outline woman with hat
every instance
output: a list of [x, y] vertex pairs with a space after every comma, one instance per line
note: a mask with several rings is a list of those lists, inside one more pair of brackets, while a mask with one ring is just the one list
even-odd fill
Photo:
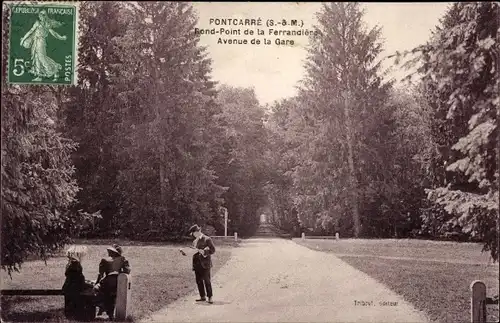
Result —
[[124, 273], [129, 274], [131, 270], [128, 260], [123, 256], [121, 247], [116, 244], [107, 248], [108, 257], [102, 259], [99, 265], [99, 274], [94, 288], [97, 292], [98, 305], [100, 309], [98, 315], [100, 315], [105, 311], [111, 320], [113, 317], [116, 298], [117, 284], [117, 278], [120, 273]]
[[68, 318], [75, 318], [81, 313], [79, 313], [84, 306], [83, 299], [79, 294], [85, 289], [86, 285], [85, 277], [83, 273], [83, 268], [81, 264], [81, 260], [86, 251], [85, 247], [71, 246], [67, 251], [68, 262], [65, 269], [65, 280], [62, 289], [64, 296], [65, 305], [64, 310], [65, 316]]

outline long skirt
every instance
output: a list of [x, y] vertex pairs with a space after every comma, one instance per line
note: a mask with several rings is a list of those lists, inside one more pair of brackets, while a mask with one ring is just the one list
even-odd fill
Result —
[[48, 56], [47, 57], [46, 46], [47, 46], [45, 37], [41, 34], [36, 32], [34, 36], [31, 50], [32, 68], [30, 69], [30, 73], [38, 77], [52, 77], [56, 75], [62, 69], [61, 65]]
[[118, 275], [108, 275], [103, 278], [100, 283], [101, 286], [98, 292], [97, 296], [97, 300], [98, 306], [106, 312], [108, 316], [113, 317], [116, 299], [117, 289], [117, 279]]

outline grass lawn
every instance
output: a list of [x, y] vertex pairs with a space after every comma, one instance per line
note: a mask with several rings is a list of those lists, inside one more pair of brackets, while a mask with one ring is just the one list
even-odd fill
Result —
[[[179, 252], [180, 245], [152, 245], [148, 246], [137, 243], [128, 243], [121, 241], [125, 254], [131, 265], [133, 301], [132, 319], [136, 320], [162, 308], [169, 303], [188, 293], [196, 288], [192, 269], [190, 256], [184, 257]], [[2, 296], [1, 305], [1, 310], [2, 319], [6, 321], [39, 322], [70, 322], [63, 315], [64, 300], [62, 296], [56, 296], [12, 297]], [[60, 289], [64, 281], [64, 274], [67, 258], [63, 257], [48, 259], [47, 265], [42, 261], [31, 261], [24, 264], [20, 273], [12, 273], [12, 280], [5, 272], [1, 271], [2, 289]], [[85, 278], [89, 280], [96, 280], [98, 272], [98, 264], [101, 258], [106, 255], [106, 248], [110, 244], [88, 244], [88, 254], [82, 261]], [[214, 240], [217, 249], [213, 259], [213, 275], [229, 260], [232, 248], [236, 246], [235, 242]]]
[[[475, 244], [425, 241], [419, 240], [359, 240], [349, 239], [337, 241], [327, 240], [307, 240], [295, 239], [296, 242], [312, 249], [334, 253], [347, 263], [383, 283], [417, 308], [425, 312], [434, 322], [470, 322], [470, 296], [469, 285], [474, 280], [483, 280], [488, 287], [487, 296], [491, 297], [498, 293], [499, 283], [499, 267], [494, 264], [488, 264], [488, 257], [480, 252], [481, 247]], [[498, 305], [488, 305], [488, 322], [498, 322]]]

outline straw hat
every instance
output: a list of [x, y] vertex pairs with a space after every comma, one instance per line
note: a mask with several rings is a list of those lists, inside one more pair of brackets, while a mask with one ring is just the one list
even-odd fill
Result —
[[107, 251], [110, 251], [116, 254], [121, 256], [122, 252], [121, 254], [121, 248], [118, 246], [111, 246], [107, 248]]
[[122, 246], [120, 246], [117, 244], [113, 244], [113, 247], [117, 250], [120, 255], [124, 254], [123, 253], [123, 251], [121, 247]]
[[77, 260], [81, 262], [82, 258], [87, 254], [87, 247], [85, 246], [72, 245], [67, 249], [66, 254], [68, 258], [71, 258]]

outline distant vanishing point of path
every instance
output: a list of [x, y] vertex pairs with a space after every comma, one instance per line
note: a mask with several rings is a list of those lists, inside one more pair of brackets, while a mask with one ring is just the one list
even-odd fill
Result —
[[[143, 322], [309, 322], [413, 322], [428, 322], [426, 316], [418, 311], [401, 297], [380, 283], [331, 254], [312, 250], [288, 240], [280, 239], [249, 239], [233, 250], [233, 257], [213, 276], [214, 304], [196, 304], [194, 300], [198, 297], [196, 290], [141, 321]], [[195, 286], [193, 273], [193, 289]]]

